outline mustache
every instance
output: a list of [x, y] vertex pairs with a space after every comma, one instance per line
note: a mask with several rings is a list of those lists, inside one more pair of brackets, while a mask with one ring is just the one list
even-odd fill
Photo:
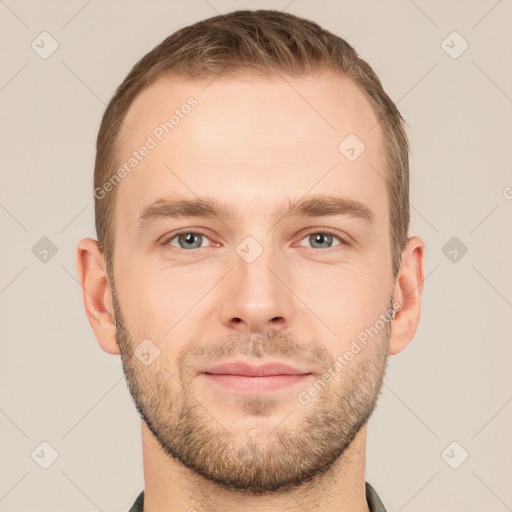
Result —
[[215, 360], [231, 358], [240, 354], [259, 359], [264, 358], [284, 358], [303, 363], [308, 363], [326, 368], [332, 364], [332, 358], [324, 347], [317, 342], [309, 343], [299, 340], [293, 334], [275, 330], [269, 330], [262, 333], [236, 333], [224, 338], [198, 345], [192, 342], [186, 345], [178, 354], [177, 361], [179, 367], [185, 366], [192, 360]]

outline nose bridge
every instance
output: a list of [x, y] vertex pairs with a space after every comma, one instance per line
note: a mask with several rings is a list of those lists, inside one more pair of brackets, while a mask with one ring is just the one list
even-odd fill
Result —
[[273, 244], [271, 235], [257, 238], [250, 236], [246, 237], [235, 249], [233, 256], [233, 270], [229, 273], [221, 309], [222, 321], [230, 327], [240, 330], [257, 332], [272, 328], [284, 328], [289, 324], [292, 311], [291, 295], [281, 280], [276, 276], [282, 267], [280, 263], [280, 257]]

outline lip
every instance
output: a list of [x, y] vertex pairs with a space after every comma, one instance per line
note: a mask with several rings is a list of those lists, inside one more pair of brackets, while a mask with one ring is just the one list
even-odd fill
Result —
[[201, 376], [207, 378], [208, 382], [214, 383], [220, 386], [224, 389], [241, 393], [260, 393], [276, 391], [304, 381], [313, 375], [312, 371], [296, 368], [286, 364], [275, 362], [257, 366], [254, 366], [247, 363], [238, 361], [239, 362], [226, 363], [210, 367], [200, 372]]
[[284, 375], [303, 375], [313, 373], [310, 371], [296, 368], [286, 364], [274, 362], [256, 366], [240, 361], [235, 361], [235, 362], [219, 364], [205, 369], [200, 372], [201, 373], [216, 375], [233, 375], [251, 377], [266, 377]]

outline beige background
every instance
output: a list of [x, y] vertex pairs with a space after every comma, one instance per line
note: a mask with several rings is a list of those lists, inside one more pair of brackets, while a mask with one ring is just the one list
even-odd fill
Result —
[[[143, 486], [140, 422], [124, 381], [119, 358], [101, 351], [85, 316], [75, 269], [75, 248], [80, 237], [94, 236], [92, 180], [95, 137], [105, 105], [134, 62], [174, 30], [203, 18], [241, 8], [274, 8], [311, 18], [348, 40], [373, 66], [408, 122], [412, 151], [412, 234], [420, 235], [428, 245], [422, 321], [410, 348], [392, 358], [378, 408], [369, 425], [367, 478], [379, 492], [389, 512], [512, 511], [512, 428], [512, 322], [512, 145], [511, 0], [449, 1], [404, 0], [386, 1], [230, 1], [226, 0], [156, 1], [0, 1], [0, 5], [2, 62], [0, 73], [2, 176], [0, 192], [1, 257], [0, 297], [2, 354], [0, 361], [0, 510], [12, 512], [43, 511], [126, 512]], [[59, 43], [56, 51], [46, 59], [31, 49], [32, 40], [48, 52], [51, 41], [40, 32], [46, 31]], [[445, 244], [454, 236], [469, 249], [454, 262]], [[51, 461], [51, 449], [41, 443], [48, 442], [59, 456], [47, 470], [38, 464]], [[51, 240], [58, 252], [42, 255], [47, 239]], [[449, 466], [460, 464], [467, 450], [469, 457], [457, 470]], [[455, 59], [466, 40], [470, 47]]]

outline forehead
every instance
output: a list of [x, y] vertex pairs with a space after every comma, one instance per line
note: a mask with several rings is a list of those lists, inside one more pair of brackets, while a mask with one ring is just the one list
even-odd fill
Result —
[[385, 216], [387, 205], [382, 134], [377, 118], [366, 96], [351, 80], [339, 73], [324, 72], [297, 78], [280, 75], [273, 78], [249, 75], [236, 78], [194, 79], [172, 76], [161, 77], [151, 86], [140, 93], [129, 109], [120, 136], [118, 160], [127, 172], [117, 187], [116, 219], [132, 226], [140, 212], [157, 199], [174, 195], [191, 198], [213, 196], [246, 210], [248, 205], [263, 211], [284, 196], [294, 200], [310, 191], [317, 193], [330, 193], [336, 191], [370, 205], [377, 216]]

